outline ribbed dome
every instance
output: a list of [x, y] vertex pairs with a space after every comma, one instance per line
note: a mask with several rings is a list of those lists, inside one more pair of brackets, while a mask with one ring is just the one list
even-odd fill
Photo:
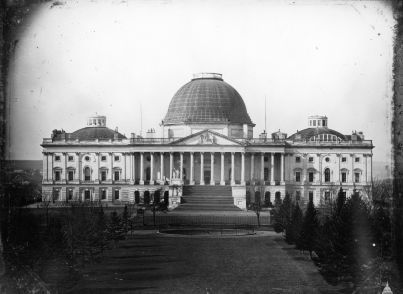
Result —
[[347, 139], [344, 135], [332, 129], [330, 129], [326, 127], [317, 127], [315, 128], [307, 128], [297, 132], [289, 137], [290, 140], [293, 140], [297, 138], [297, 135], [300, 135], [300, 139], [303, 140], [309, 140], [311, 137], [323, 134], [327, 134], [334, 135], [338, 137], [343, 140]]
[[189, 123], [228, 123], [253, 124], [247, 112], [243, 99], [236, 90], [222, 79], [220, 74], [199, 74], [188, 83], [181, 87], [173, 97], [171, 101], [166, 115], [163, 122], [166, 126], [168, 124]]
[[118, 132], [115, 131], [106, 127], [86, 127], [81, 129], [80, 129], [70, 134], [69, 135], [69, 139], [74, 139], [72, 140], [78, 139], [83, 141], [87, 140], [104, 139], [114, 139], [114, 135], [116, 134], [118, 135], [118, 139], [126, 139], [126, 137]]

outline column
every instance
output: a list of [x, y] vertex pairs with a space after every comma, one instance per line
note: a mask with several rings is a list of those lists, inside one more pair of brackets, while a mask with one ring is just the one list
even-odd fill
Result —
[[211, 168], [210, 166], [211, 172], [210, 185], [215, 185], [214, 176], [214, 152], [211, 152], [210, 157], [211, 155]]
[[100, 153], [98, 152], [96, 153], [97, 157], [97, 181], [98, 181], [97, 183], [101, 182], [100, 181]]
[[373, 172], [372, 174], [373, 168], [373, 162], [372, 157], [373, 159], [372, 150], [370, 155], [368, 155], [370, 158], [370, 179], [372, 185], [373, 182], [373, 178], [372, 176]]
[[354, 185], [354, 161], [355, 157], [354, 159], [354, 154], [350, 154], [351, 160], [351, 181]]
[[250, 184], [254, 184], [254, 153], [251, 153], [251, 164], [250, 179]]
[[190, 152], [190, 185], [194, 185], [194, 153], [192, 152]]
[[322, 184], [322, 159], [321, 154], [317, 154], [317, 158], [319, 163], [319, 180], [321, 186]]
[[183, 152], [180, 152], [180, 174], [179, 172], [180, 176], [180, 180], [183, 181]]
[[124, 181], [128, 180], [126, 178], [127, 173], [126, 172], [126, 157], [127, 159], [126, 155], [127, 153], [125, 152], [121, 155], [123, 155], [124, 164], [123, 175], [123, 179]]
[[241, 185], [245, 185], [245, 152], [241, 152]]
[[341, 154], [339, 153], [335, 155], [338, 157], [338, 181], [341, 185]]
[[144, 153], [142, 152], [140, 152], [140, 178], [139, 183], [140, 185], [144, 185]]
[[154, 183], [154, 175], [153, 177], [154, 171], [154, 153], [152, 152], [150, 152], [150, 185], [153, 185]]
[[221, 170], [220, 181], [220, 185], [225, 185], [224, 174], [224, 152], [221, 152]]
[[202, 152], [200, 152], [200, 185], [204, 185], [205, 184], [204, 181], [204, 153]]
[[[113, 153], [110, 152], [109, 154], [110, 158], [110, 174], [109, 172], [111, 182], [113, 182], [113, 158], [114, 160], [113, 155]], [[80, 169], [81, 171], [81, 168]]]
[[171, 184], [173, 173], [173, 154], [174, 153], [170, 152], [170, 172], [169, 176], [170, 182]]
[[260, 165], [261, 169], [260, 174], [260, 182], [263, 186], [264, 184], [264, 154], [266, 153], [262, 152], [261, 155], [261, 161]]
[[230, 174], [231, 180], [230, 178], [231, 185], [235, 185], [235, 180], [234, 175], [235, 175], [234, 171], [235, 167], [234, 164], [235, 166], [234, 157], [235, 153], [233, 152], [231, 152], [231, 176]]
[[365, 182], [367, 185], [368, 181], [368, 162], [367, 158], [368, 158], [367, 154], [362, 155], [364, 156], [365, 162]]
[[47, 152], [43, 152], [43, 175], [47, 182], [48, 178], [48, 157]]
[[270, 185], [275, 185], [274, 176], [274, 153], [270, 153], [270, 170], [271, 168], [270, 173]]
[[80, 153], [78, 152], [74, 153], [76, 154], [76, 163], [75, 167], [76, 165], [75, 179], [78, 181], [80, 181], [81, 177], [81, 166]]
[[132, 179], [135, 184], [136, 178], [135, 170], [136, 168], [135, 169], [136, 165], [136, 158], [135, 153], [132, 153]]
[[164, 182], [165, 184], [164, 177], [164, 152], [161, 152], [160, 155], [160, 180]]
[[280, 171], [281, 175], [280, 176], [280, 185], [284, 185], [285, 184], [284, 179], [284, 153], [281, 153], [281, 162]]
[[64, 180], [66, 183], [68, 178], [67, 173], [67, 156], [68, 156], [66, 152], [63, 152], [64, 162], [63, 170], [63, 174], [61, 178], [64, 179]]

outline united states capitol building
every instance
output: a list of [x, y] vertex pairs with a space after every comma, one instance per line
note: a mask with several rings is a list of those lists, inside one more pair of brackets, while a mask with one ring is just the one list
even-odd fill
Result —
[[254, 124], [248, 113], [243, 99], [233, 87], [224, 81], [221, 74], [203, 73], [194, 75], [193, 79], [180, 88], [173, 97], [162, 123], [163, 138], [156, 138], [154, 129], [150, 129], [144, 137], [132, 133], [129, 138], [115, 130], [108, 128], [106, 116], [94, 116], [88, 118], [86, 126], [71, 133], [55, 130], [49, 138], [43, 138], [43, 200], [57, 202], [82, 201], [92, 201], [121, 204], [126, 203], [146, 203], [164, 201], [173, 209], [179, 206], [186, 207], [186, 201], [192, 194], [205, 195], [212, 200], [223, 195], [237, 208], [246, 209], [248, 203], [257, 201], [274, 203], [276, 198], [283, 198], [287, 192], [292, 199], [304, 205], [311, 198], [316, 205], [332, 201], [341, 186], [348, 196], [356, 189], [364, 196], [370, 197], [372, 182], [372, 140], [365, 140], [361, 132], [346, 135], [331, 129], [327, 116], [317, 115], [307, 117], [307, 126], [294, 126], [301, 130], [289, 136], [282, 132], [254, 134]]

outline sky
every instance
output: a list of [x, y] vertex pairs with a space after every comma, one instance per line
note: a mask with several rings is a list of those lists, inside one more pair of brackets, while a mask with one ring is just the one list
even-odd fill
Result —
[[[223, 79], [235, 88], [243, 98], [252, 121], [256, 124], [254, 137], [265, 129], [265, 102], [266, 98], [267, 130], [270, 134], [280, 129], [290, 135], [308, 126], [308, 115], [327, 115], [330, 128], [349, 135], [353, 130], [364, 131], [365, 138], [374, 140], [374, 161], [389, 162], [391, 157], [391, 115], [394, 20], [391, 8], [383, 1], [216, 1], [209, 0], [192, 1], [152, 1], [79, 0], [63, 2], [39, 4], [34, 15], [21, 24], [21, 33], [14, 54], [10, 60], [10, 71], [8, 77], [8, 91], [10, 118], [8, 159], [42, 159], [41, 146], [42, 138], [48, 138], [54, 128], [71, 132], [86, 126], [86, 118], [96, 113], [107, 116], [107, 126], [129, 136], [153, 128], [160, 132], [159, 124], [165, 115], [170, 101], [177, 90], [191, 79], [194, 73], [215, 72], [223, 74]], [[141, 125], [140, 108], [143, 114]]]

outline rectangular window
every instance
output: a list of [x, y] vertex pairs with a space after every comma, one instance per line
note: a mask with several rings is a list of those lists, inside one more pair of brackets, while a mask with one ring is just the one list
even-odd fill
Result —
[[85, 190], [84, 192], [85, 200], [90, 200], [90, 196], [91, 194], [89, 190]]
[[311, 184], [314, 180], [314, 173], [313, 172], [309, 172], [309, 182], [311, 182]]
[[67, 198], [68, 200], [72, 200], [73, 198], [73, 191], [74, 190], [70, 189], [69, 188]]
[[115, 171], [114, 174], [114, 180], [117, 181], [119, 180], [120, 175], [119, 171]]
[[267, 181], [268, 181], [269, 175], [269, 169], [268, 168], [264, 168], [264, 180]]
[[101, 161], [106, 161], [107, 159], [107, 157], [105, 156], [101, 156]]
[[323, 200], [327, 201], [330, 201], [330, 191], [325, 191], [324, 197], [325, 199]]
[[101, 200], [106, 200], [106, 196], [107, 196], [106, 192], [108, 192], [104, 189], [102, 189], [101, 192]]
[[309, 201], [313, 201], [313, 191], [309, 191]]
[[59, 190], [53, 190], [53, 201], [59, 200], [59, 196], [60, 192]]
[[114, 156], [114, 161], [119, 161], [120, 159], [120, 157], [118, 156]]
[[355, 181], [356, 183], [360, 182], [360, 173], [355, 173]]
[[301, 178], [301, 173], [300, 172], [296, 172], [295, 175], [295, 180], [296, 182], [300, 182], [301, 180], [300, 176]]
[[296, 191], [296, 201], [300, 201], [301, 199], [301, 191]]
[[72, 171], [68, 171], [68, 179], [69, 181], [73, 181], [74, 179], [74, 172]]
[[106, 181], [107, 176], [107, 172], [104, 170], [102, 171], [101, 172], [101, 181]]
[[74, 156], [68, 156], [68, 161], [71, 161], [69, 162], [74, 161]]
[[60, 161], [60, 156], [59, 155], [55, 155], [55, 161]]
[[56, 181], [60, 181], [60, 171], [55, 171], [55, 179]]
[[309, 157], [308, 160], [309, 162], [313, 162], [314, 160], [314, 158], [313, 157]]
[[296, 158], [295, 156], [295, 160], [297, 163], [301, 162], [301, 159], [298, 155]]
[[313, 121], [313, 126], [316, 126], [316, 120]]
[[355, 162], [360, 162], [360, 158], [359, 157], [355, 157]]
[[344, 183], [346, 182], [347, 177], [347, 173], [345, 172], [343, 172], [341, 173], [342, 179], [341, 181]]
[[268, 162], [268, 156], [264, 156], [264, 162]]
[[114, 198], [115, 200], [119, 200], [119, 192], [121, 191], [117, 190], [114, 190]]
[[346, 157], [342, 157], [341, 161], [344, 162], [348, 161], [347, 160], [347, 158]]

